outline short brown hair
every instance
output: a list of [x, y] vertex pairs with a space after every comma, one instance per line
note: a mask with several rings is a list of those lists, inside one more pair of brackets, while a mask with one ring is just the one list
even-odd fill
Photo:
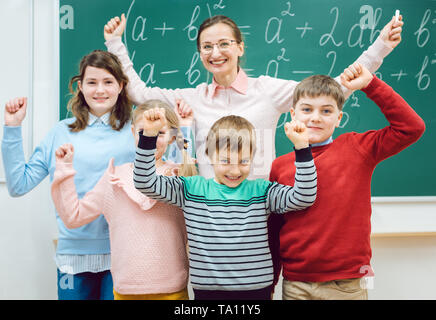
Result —
[[334, 79], [329, 76], [325, 75], [313, 75], [301, 81], [296, 87], [293, 94], [293, 108], [301, 98], [306, 97], [315, 98], [323, 95], [331, 97], [337, 102], [337, 105], [340, 111], [341, 110], [345, 101], [345, 97], [341, 87]]
[[79, 66], [79, 74], [73, 77], [69, 83], [69, 89], [72, 96], [68, 103], [68, 111], [69, 109], [77, 120], [68, 126], [73, 132], [77, 132], [86, 128], [88, 124], [89, 114], [89, 107], [82, 93], [78, 87], [74, 90], [73, 87], [74, 83], [79, 81], [83, 82], [86, 70], [88, 66], [104, 69], [113, 75], [118, 83], [123, 86], [115, 105], [111, 112], [109, 121], [112, 128], [118, 131], [130, 120], [132, 108], [132, 104], [128, 98], [126, 86], [128, 85], [128, 79], [122, 70], [122, 66], [119, 60], [114, 54], [101, 50], [95, 50], [83, 57]]
[[207, 136], [206, 143], [206, 155], [212, 157], [215, 151], [224, 149], [241, 152], [248, 144], [251, 157], [254, 153], [256, 144], [255, 128], [248, 120], [242, 117], [234, 115], [229, 115], [231, 116], [222, 117], [213, 124]]

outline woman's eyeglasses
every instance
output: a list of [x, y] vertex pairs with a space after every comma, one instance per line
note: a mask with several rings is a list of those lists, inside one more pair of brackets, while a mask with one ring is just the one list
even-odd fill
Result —
[[215, 45], [216, 45], [220, 52], [224, 52], [229, 50], [232, 44], [233, 43], [237, 43], [237, 40], [223, 39], [215, 43], [209, 42], [204, 42], [200, 44], [200, 52], [204, 54], [208, 54], [212, 53]]

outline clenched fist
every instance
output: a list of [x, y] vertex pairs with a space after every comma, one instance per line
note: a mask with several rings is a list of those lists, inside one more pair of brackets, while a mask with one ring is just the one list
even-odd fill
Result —
[[308, 130], [305, 124], [302, 122], [298, 120], [293, 119], [291, 122], [287, 122], [284, 127], [286, 136], [289, 138], [294, 145], [295, 149], [297, 150], [301, 149], [306, 148], [309, 146], [309, 141]]
[[160, 130], [167, 124], [165, 113], [165, 109], [163, 108], [153, 108], [155, 109], [146, 110], [143, 114], [143, 135], [153, 137], [151, 136], [156, 136], [158, 135]]
[[368, 86], [372, 79], [373, 79], [373, 75], [369, 71], [368, 69], [359, 63], [355, 62], [355, 63], [346, 68], [340, 77], [342, 85], [351, 90], [360, 90]]
[[21, 126], [21, 124], [25, 117], [27, 108], [27, 97], [17, 97], [7, 102], [5, 106], [4, 120], [6, 126]]
[[121, 16], [121, 20], [118, 16], [113, 18], [107, 22], [107, 23], [104, 27], [104, 37], [106, 41], [111, 39], [117, 36], [122, 36], [126, 26], [126, 19], [124, 13]]
[[62, 145], [56, 150], [55, 155], [56, 159], [56, 163], [73, 163], [74, 149], [73, 145], [68, 143]]

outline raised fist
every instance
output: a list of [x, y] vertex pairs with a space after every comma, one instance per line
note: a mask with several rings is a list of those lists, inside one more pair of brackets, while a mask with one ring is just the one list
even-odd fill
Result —
[[104, 37], [106, 41], [111, 39], [117, 36], [122, 36], [126, 26], [126, 19], [124, 13], [121, 15], [121, 19], [117, 16], [108, 21], [106, 25], [104, 27]]
[[7, 102], [5, 106], [4, 120], [6, 126], [21, 126], [21, 124], [25, 117], [27, 108], [27, 97], [17, 97]]
[[293, 143], [296, 150], [307, 148], [309, 145], [309, 140], [308, 131], [306, 125], [302, 122], [298, 120], [293, 119], [291, 122], [287, 122], [284, 127], [285, 133], [286, 135], [289, 139]]
[[143, 135], [146, 136], [156, 136], [158, 135], [160, 130], [167, 124], [165, 113], [165, 109], [163, 108], [156, 108], [144, 111], [143, 116]]
[[74, 149], [73, 145], [68, 143], [62, 145], [56, 150], [55, 155], [56, 159], [56, 163], [73, 163]]

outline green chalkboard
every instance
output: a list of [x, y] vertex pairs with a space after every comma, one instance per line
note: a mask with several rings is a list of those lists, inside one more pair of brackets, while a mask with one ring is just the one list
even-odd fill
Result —
[[[197, 53], [195, 40], [199, 24], [209, 16], [219, 14], [227, 15], [237, 22], [244, 34], [246, 47], [242, 66], [249, 76], [267, 75], [287, 79], [300, 80], [312, 74], [326, 74], [337, 76], [373, 42], [397, 9], [403, 14], [405, 24], [402, 43], [387, 57], [377, 74], [403, 96], [425, 121], [427, 128], [423, 137], [414, 145], [379, 165], [374, 174], [372, 191], [374, 196], [436, 196], [436, 92], [435, 88], [436, 50], [435, 42], [436, 0], [377, 0], [353, 1], [297, 0], [293, 1], [237, 0], [148, 0], [59, 0], [60, 49], [60, 118], [67, 118], [68, 80], [76, 74], [80, 58], [94, 49], [104, 49], [103, 26], [110, 18], [123, 12], [127, 15], [127, 29], [123, 38], [136, 70], [148, 85], [169, 88], [193, 87], [204, 81], [211, 82], [211, 77], [202, 66]], [[346, 102], [342, 127], [335, 131], [335, 136], [348, 131], [361, 132], [386, 126], [387, 122], [375, 104], [367, 99], [363, 93], [357, 91]], [[279, 120], [276, 144], [277, 156], [289, 152], [289, 145], [283, 133], [283, 122], [291, 117], [287, 113]]]

